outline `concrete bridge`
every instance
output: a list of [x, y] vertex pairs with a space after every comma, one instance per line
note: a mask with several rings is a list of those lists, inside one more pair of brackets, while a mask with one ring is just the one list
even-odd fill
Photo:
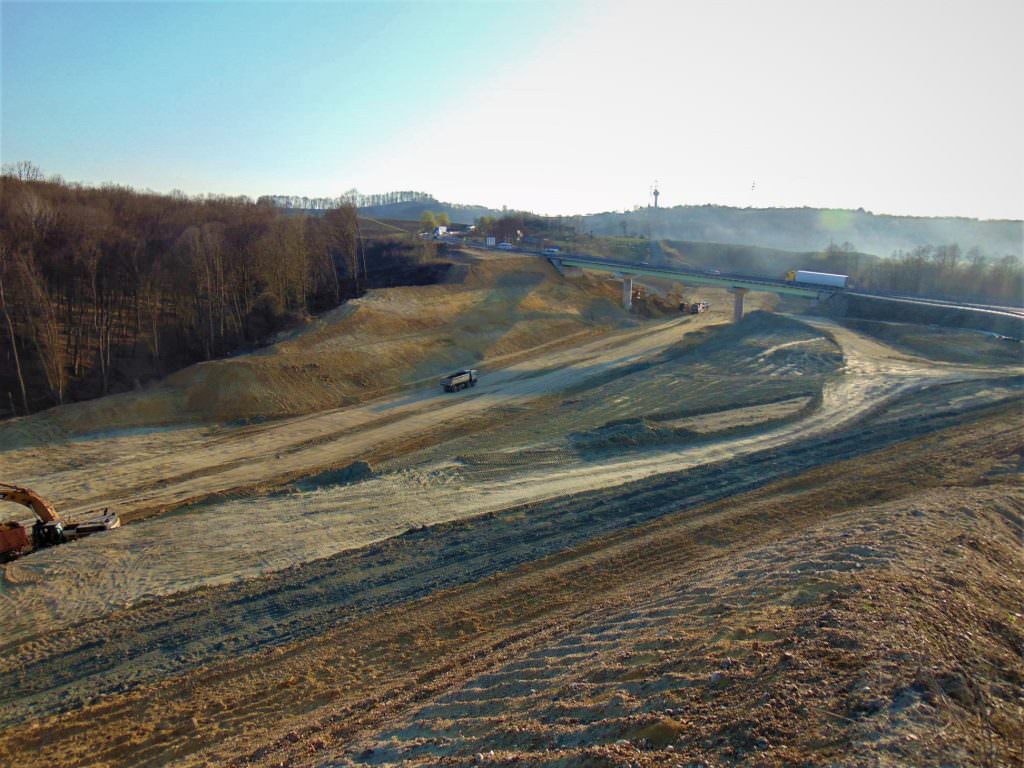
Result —
[[800, 285], [781, 280], [742, 275], [664, 267], [570, 255], [548, 256], [552, 264], [558, 268], [571, 267], [612, 273], [623, 279], [623, 304], [629, 310], [632, 302], [632, 283], [634, 278], [646, 276], [672, 280], [692, 285], [703, 285], [724, 288], [734, 295], [734, 320], [738, 321], [742, 318], [744, 297], [748, 291], [764, 291], [784, 295], [798, 296], [823, 300], [842, 290], [834, 287]]
[[632, 300], [632, 282], [634, 278], [648, 276], [672, 280], [692, 285], [703, 285], [725, 288], [734, 295], [734, 320], [739, 321], [743, 314], [743, 298], [748, 291], [761, 291], [812, 298], [822, 301], [835, 298], [831, 303], [833, 312], [842, 316], [934, 324], [949, 327], [979, 330], [1019, 340], [1024, 338], [1024, 307], [1001, 307], [921, 297], [916, 297], [793, 283], [784, 280], [708, 271], [698, 271], [593, 258], [586, 255], [547, 255], [553, 265], [561, 270], [567, 267], [607, 272], [623, 279], [623, 304], [629, 310]]

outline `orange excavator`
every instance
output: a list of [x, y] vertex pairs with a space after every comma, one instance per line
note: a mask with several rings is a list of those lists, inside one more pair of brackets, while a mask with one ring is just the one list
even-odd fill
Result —
[[23, 522], [14, 520], [0, 524], [0, 562], [5, 562], [37, 549], [53, 546], [100, 532], [116, 528], [121, 524], [118, 515], [105, 509], [89, 512], [71, 521], [63, 520], [52, 505], [38, 494], [26, 488], [6, 483], [0, 483], [0, 502], [12, 502], [31, 509], [36, 519], [30, 527]]

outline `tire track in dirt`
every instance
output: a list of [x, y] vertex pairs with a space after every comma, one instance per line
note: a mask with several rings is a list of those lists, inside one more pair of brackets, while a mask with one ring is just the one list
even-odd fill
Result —
[[[17, 578], [34, 579], [48, 591], [60, 583], [66, 596], [50, 608], [34, 599], [44, 588], [24, 585], [12, 592], [19, 604], [1, 612], [12, 641], [133, 602], [197, 586], [221, 584], [242, 577], [251, 577], [396, 535], [405, 529], [591, 491], [704, 464], [727, 461], [742, 454], [783, 448], [789, 443], [840, 429], [881, 408], [898, 396], [928, 386], [972, 378], [1006, 376], [1005, 371], [954, 365], [939, 366], [897, 353], [882, 345], [823, 320], [811, 324], [837, 337], [846, 355], [846, 372], [826, 385], [819, 408], [798, 421], [749, 434], [678, 448], [660, 449], [584, 462], [572, 461], [493, 477], [453, 474], [450, 482], [425, 484], [400, 472], [313, 496], [271, 497], [226, 504], [130, 526], [114, 538], [98, 537], [57, 551], [43, 552], [8, 568]], [[493, 384], [496, 401], [505, 407], [520, 405], [587, 380], [654, 365], [649, 356], [674, 336], [675, 321], [659, 330], [660, 337], [635, 340], [641, 346], [599, 347], [599, 366], [588, 355], [566, 368], [533, 375], [510, 374]], [[492, 396], [450, 400], [447, 410], [421, 411], [422, 398], [411, 396], [417, 409], [405, 418], [378, 430], [365, 430], [344, 445], [351, 458], [385, 439], [436, 431], [438, 420], [457, 412], [469, 419], [496, 408]], [[329, 455], [337, 459], [338, 446], [329, 442], [284, 455], [274, 464], [308, 468], [323, 464]], [[217, 483], [230, 475], [251, 477], [254, 468], [246, 464], [210, 476]], [[118, 571], [134, 567], [146, 575], [142, 581], [128, 582]], [[210, 545], [218, 546], [219, 557], [209, 558]], [[563, 363], [572, 359], [569, 351], [559, 351]], [[394, 402], [379, 407], [390, 414]], [[194, 494], [192, 483], [179, 484]]]
[[[360, 739], [370, 739], [408, 715], [413, 707], [460, 689], [473, 678], [513, 663], [615, 615], [617, 604], [643, 601], [672, 592], [665, 585], [686, 583], [718, 570], [732, 575], [735, 555], [822, 523], [830, 515], [921, 488], [969, 481], [1001, 459], [1008, 444], [1019, 444], [1020, 412], [1004, 408], [1002, 414], [975, 428], [964, 428], [964, 418], [948, 420], [957, 428], [922, 445], [907, 443], [854, 465], [820, 470], [743, 498], [655, 522], [641, 530], [630, 529], [474, 585], [339, 623], [278, 651], [262, 651], [252, 656], [229, 655], [223, 664], [96, 702], [77, 713], [0, 733], [0, 755], [28, 768], [89, 764], [128, 765], [313, 765]], [[197, 593], [196, 599], [211, 600], [213, 593]], [[292, 575], [301, 582], [305, 568]]]
[[768, 482], [961, 422], [982, 408], [929, 412], [908, 423], [873, 425], [869, 420], [837, 434], [801, 441], [783, 450], [768, 450], [726, 461], [644, 479], [611, 489], [596, 490], [417, 531], [374, 545], [241, 584], [173, 595], [26, 642], [5, 640], [0, 646], [0, 724], [10, 725], [21, 719], [79, 706], [100, 694], [120, 691], [223, 659], [313, 637], [364, 612], [414, 599], [481, 579], [606, 534], [753, 489]]
[[[254, 486], [265, 486], [276, 478], [289, 478], [322, 467], [335, 466], [360, 458], [375, 444], [414, 437], [439, 420], [478, 417], [502, 405], [521, 405], [551, 391], [559, 390], [656, 354], [688, 332], [706, 326], [678, 318], [650, 327], [619, 332], [570, 349], [553, 349], [489, 374], [480, 387], [468, 396], [446, 397], [432, 388], [372, 401], [363, 405], [290, 418], [263, 425], [242, 427], [235, 431], [196, 435], [193, 427], [185, 431], [187, 451], [178, 440], [165, 449], [150, 440], [149, 453], [125, 461], [116, 438], [111, 440], [107, 458], [95, 454], [89, 465], [49, 473], [45, 461], [35, 463], [38, 476], [30, 475], [23, 480], [69, 512], [99, 505], [115, 507], [129, 520], [139, 511], [173, 507], [213, 494]], [[125, 453], [131, 454], [141, 440], [126, 439]]]
[[[892, 696], [894, 714], [882, 718], [887, 749], [907, 757], [917, 751], [914, 719], [932, 719], [923, 707], [903, 718], [899, 710], [912, 708], [925, 691], [913, 688], [913, 671], [899, 664], [893, 674], [875, 659], [903, 654], [934, 663], [936, 651], [903, 647], [877, 636], [863, 637], [866, 621], [838, 615], [847, 599], [861, 592], [865, 582], [898, 583], [948, 537], [948, 490], [934, 489], [860, 510], [806, 520], [785, 535], [770, 534], [723, 563], [720, 555], [652, 590], [624, 596], [623, 605], [579, 619], [574, 630], [545, 640], [508, 662], [497, 662], [488, 670], [346, 744], [332, 759], [309, 761], [319, 766], [452, 764], [495, 751], [494, 762], [582, 762], [587, 750], [613, 746], [656, 764], [676, 760], [715, 762], [708, 755], [736, 748], [760, 752], [759, 762], [792, 765], [802, 759], [820, 764], [847, 755], [858, 746], [857, 762], [870, 758], [878, 744], [869, 737], [856, 742], [871, 722], [856, 723], [858, 698], [847, 693], [874, 663], [871, 689]], [[798, 721], [764, 701], [784, 697], [782, 686], [765, 685], [786, 646], [800, 655], [813, 676], [814, 648], [799, 648], [790, 640], [796, 633], [825, 640], [822, 659], [832, 667], [831, 679], [808, 694], [802, 703], [841, 714], [855, 724], [853, 744], [814, 745], [805, 719]], [[974, 513], [965, 527], [988, 535], [997, 556], [1011, 553], [1015, 529], [1004, 519], [1024, 512], [1024, 495], [1003, 486], [957, 492], [958, 505]], [[1003, 751], [1012, 750], [1013, 697], [1004, 692], [987, 699], [1001, 716]], [[948, 576], [944, 569], [926, 569], [918, 576], [922, 587]], [[1009, 648], [985, 650], [1008, 666], [1014, 664]], [[745, 719], [719, 714], [724, 700], [741, 709]], [[653, 573], [668, 572], [667, 559], [654, 556], [649, 564]], [[948, 565], [960, 577], [966, 565], [954, 561]], [[996, 584], [1012, 589], [1012, 576]], [[975, 729], [960, 726], [961, 740]], [[894, 676], [896, 682], [882, 688], [878, 683]], [[998, 608], [1013, 605], [1008, 594]]]

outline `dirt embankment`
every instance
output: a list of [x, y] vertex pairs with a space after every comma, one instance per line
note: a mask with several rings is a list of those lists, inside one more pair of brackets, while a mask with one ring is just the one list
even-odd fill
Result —
[[439, 285], [376, 290], [316, 319], [312, 324], [260, 352], [192, 366], [145, 390], [62, 408], [0, 426], [0, 444], [8, 446], [68, 435], [178, 423], [219, 423], [290, 416], [354, 403], [425, 379], [432, 380], [450, 368], [497, 362], [524, 351], [634, 322], [621, 308], [621, 298], [612, 282], [586, 277], [566, 281], [544, 260], [533, 258], [476, 259], [467, 257], [467, 266], [453, 271], [453, 282]]
[[992, 365], [1021, 365], [1024, 361], [1024, 345], [1021, 341], [982, 332], [935, 326], [926, 326], [903, 322], [888, 322], [864, 320], [845, 320], [847, 326], [912, 354], [921, 355], [932, 359], [958, 363], [984, 363]]
[[[46, 428], [62, 435], [70, 415], [29, 421], [35, 443], [0, 458], [60, 503], [114, 502], [137, 514], [206, 499], [104, 535], [33, 555], [7, 569], [0, 585], [0, 763], [22, 766], [460, 764], [613, 765], [845, 763], [1004, 764], [1020, 757], [1011, 733], [1014, 692], [1020, 681], [1020, 601], [1021, 453], [1020, 366], [938, 362], [896, 349], [834, 323], [753, 313], [740, 324], [714, 327], [728, 312], [639, 325], [617, 310], [618, 286], [565, 282], [542, 263], [490, 259], [457, 285], [370, 295], [358, 311], [284, 341], [274, 350], [235, 361], [257, 392], [277, 395], [252, 407], [266, 416], [325, 389], [313, 368], [276, 381], [275, 366], [341, 359], [355, 372], [380, 334], [397, 382], [416, 381], [424, 369], [480, 357], [494, 364], [476, 389], [448, 397], [433, 386], [276, 421], [137, 430], [41, 445]], [[178, 393], [205, 403], [201, 376]]]
[[[262, 574], [367, 545], [411, 528], [611, 489], [624, 484], [774, 451], [796, 457], [807, 440], [821, 440], [924, 387], [938, 388], [959, 401], [954, 413], [1012, 395], [987, 369], [936, 366], [898, 353], [835, 326], [812, 327], [786, 318], [754, 314], [739, 324], [703, 333], [690, 317], [539, 357], [489, 376], [470, 396], [452, 398], [433, 393], [238, 430], [227, 434], [127, 437], [98, 444], [92, 462], [53, 471], [61, 453], [25, 458], [26, 469], [47, 458], [39, 488], [65, 488], [73, 494], [84, 484], [94, 496], [134, 513], [140, 506], [232, 494], [134, 525], [114, 536], [95, 537], [77, 546], [42, 552], [8, 567], [0, 612], [11, 638], [22, 638], [93, 617], [137, 601]], [[278, 483], [329, 467], [345, 467], [374, 455], [385, 456], [379, 471], [357, 483], [297, 483], [282, 493]], [[765, 418], [773, 404], [803, 397], [807, 403], [791, 414]], [[923, 421], [912, 396], [902, 412], [908, 433]], [[670, 426], [676, 419], [695, 419], [711, 428], [710, 434]], [[769, 475], [754, 470], [718, 484], [764, 482]], [[696, 328], [702, 344], [676, 343], [686, 328]], [[865, 431], [853, 442], [859, 451], [871, 448]], [[69, 456], [81, 460], [82, 444], [72, 443]], [[947, 386], [958, 381], [967, 388], [953, 393]], [[824, 334], [840, 339], [844, 355]], [[173, 443], [144, 447], [140, 440]], [[748, 424], [754, 405], [761, 417]]]
[[[1017, 712], [1020, 683], [1024, 680], [1020, 535], [1024, 509], [1020, 480], [1020, 412], [1013, 409], [837, 465], [824, 466], [754, 492], [668, 516], [421, 600], [354, 616], [315, 636], [95, 699], [63, 715], [0, 731], [0, 759], [20, 766], [161, 764], [298, 766], [377, 765], [617, 765], [731, 764], [777, 766], [798, 764], [1015, 765], [1021, 760]], [[452, 531], [459, 552], [475, 551], [472, 531], [460, 526]], [[282, 629], [292, 600], [282, 591]]]
[[869, 321], [897, 321], [909, 324], [933, 324], [947, 328], [979, 331], [1007, 336], [1019, 341], [1024, 337], [1024, 318], [1017, 309], [1003, 310], [991, 310], [943, 302], [930, 303], [923, 299], [907, 300], [860, 295], [855, 292], [838, 296], [833, 305], [838, 316]]

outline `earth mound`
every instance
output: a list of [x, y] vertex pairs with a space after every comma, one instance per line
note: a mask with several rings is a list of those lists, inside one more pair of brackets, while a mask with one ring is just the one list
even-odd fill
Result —
[[349, 405], [407, 386], [429, 382], [449, 370], [467, 366], [480, 366], [517, 356], [536, 347], [577, 340], [581, 336], [636, 322], [621, 307], [616, 284], [589, 276], [566, 279], [544, 260], [508, 256], [500, 259], [466, 257], [464, 268], [450, 270], [449, 283], [375, 290], [324, 315], [261, 351], [190, 366], [148, 389], [58, 408], [0, 426], [1, 442], [12, 447], [71, 436], [142, 427], [195, 423], [247, 423], [308, 413]]

